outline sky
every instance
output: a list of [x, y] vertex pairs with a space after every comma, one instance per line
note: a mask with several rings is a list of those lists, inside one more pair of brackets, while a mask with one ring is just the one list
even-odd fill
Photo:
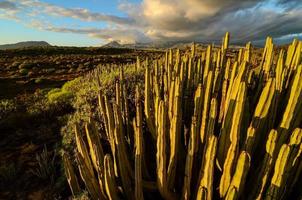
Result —
[[53, 45], [66, 46], [99, 46], [114, 40], [123, 43], [139, 43], [172, 41], [219, 42], [226, 31], [230, 32], [232, 44], [243, 44], [250, 41], [256, 44], [263, 43], [267, 36], [273, 36], [275, 43], [287, 43], [295, 37], [302, 40], [302, 0], [0, 0], [0, 44], [14, 43], [24, 41], [46, 41]]

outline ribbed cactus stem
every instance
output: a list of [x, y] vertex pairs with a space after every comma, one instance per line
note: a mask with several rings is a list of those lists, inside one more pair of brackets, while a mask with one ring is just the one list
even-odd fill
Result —
[[214, 166], [215, 158], [217, 147], [217, 139], [214, 135], [210, 135], [207, 142], [205, 153], [205, 155], [203, 159], [201, 170], [201, 177], [198, 189], [197, 195], [197, 199], [204, 199], [209, 200], [213, 199], [213, 191], [214, 171]]
[[284, 83], [282, 80], [282, 75], [284, 67], [284, 50], [281, 50], [279, 54], [278, 60], [277, 62], [277, 66], [275, 72], [276, 70], [276, 89], [280, 92], [282, 91]]
[[263, 66], [263, 70], [266, 76], [268, 76], [268, 75], [271, 71], [271, 66], [273, 59], [273, 42], [271, 37], [267, 37], [266, 42], [265, 48], [264, 51]]
[[270, 132], [266, 143], [265, 154], [263, 161], [261, 162], [260, 169], [258, 174], [255, 178], [255, 180], [253, 183], [254, 187], [252, 189], [248, 199], [253, 200], [251, 199], [256, 199], [258, 200], [263, 199], [263, 195], [264, 191], [266, 185], [271, 171], [273, 167], [273, 157], [278, 136], [278, 134], [276, 130], [272, 129]]
[[83, 158], [81, 154], [82, 153], [77, 153], [77, 158], [79, 170], [83, 181], [84, 182], [87, 189], [93, 200], [103, 199], [107, 198], [102, 194], [100, 186], [98, 183], [96, 178], [95, 177], [93, 171], [92, 174], [85, 160], [88, 158]]
[[193, 42], [191, 46], [191, 57], [194, 57], [195, 55], [196, 48], [196, 44]]
[[90, 118], [90, 123], [87, 123], [85, 126], [87, 141], [88, 141], [91, 158], [93, 165], [98, 173], [101, 174], [103, 173], [103, 166], [104, 154], [103, 149], [101, 144], [101, 140], [99, 135], [96, 129], [94, 121], [91, 119]]
[[139, 200], [143, 200], [144, 199], [143, 195], [142, 178], [142, 166], [143, 146], [143, 142], [142, 123], [142, 111], [140, 101], [139, 89], [136, 86], [136, 117], [133, 121], [133, 126], [135, 134], [135, 195], [135, 199]]
[[115, 180], [114, 170], [113, 163], [111, 156], [108, 154], [106, 154], [104, 158], [104, 172], [106, 193], [109, 200], [114, 200], [119, 199], [118, 190], [117, 184]]
[[99, 91], [98, 99], [98, 103], [100, 108], [101, 113], [104, 125], [107, 137], [108, 139], [109, 137], [109, 124], [106, 111], [105, 100], [103, 95], [101, 91]]
[[201, 143], [205, 143], [206, 132], [207, 128], [208, 116], [210, 108], [211, 91], [212, 85], [212, 80], [213, 82], [212, 76], [212, 72], [211, 70], [206, 78], [206, 87], [204, 97], [204, 104], [202, 114], [202, 118], [200, 130], [200, 135]]
[[166, 123], [167, 115], [165, 105], [163, 101], [160, 101], [159, 106], [158, 114], [157, 135], [157, 152], [156, 156], [157, 162], [157, 180], [158, 188], [160, 192], [163, 197], [166, 197], [167, 193], [167, 172], [166, 165], [167, 161], [166, 154], [166, 140], [167, 142], [166, 133]]
[[292, 62], [293, 62], [293, 58], [295, 53], [298, 42], [299, 41], [295, 38], [292, 43], [293, 44], [289, 45], [287, 52], [287, 54], [285, 62], [285, 66], [288, 68], [290, 67]]
[[181, 129], [182, 110], [181, 107], [181, 86], [179, 78], [177, 78], [175, 82], [175, 89], [173, 97], [174, 98], [173, 105], [173, 113], [172, 120], [170, 123], [170, 128], [169, 132], [170, 140], [170, 155], [167, 174], [167, 179], [169, 188], [173, 188], [175, 180], [176, 174], [176, 169], [178, 157], [179, 147], [180, 149]]
[[133, 174], [131, 166], [128, 155], [128, 150], [126, 147], [125, 134], [124, 136], [123, 127], [121, 113], [118, 106], [114, 104], [113, 106], [115, 122], [114, 137], [116, 146], [118, 163], [119, 173], [121, 177], [122, 183], [124, 190], [125, 197], [128, 199], [133, 199], [133, 196], [131, 184], [131, 177]]
[[[245, 89], [246, 85], [245, 82], [241, 82], [245, 73], [245, 70], [246, 62], [243, 62], [240, 69], [238, 74], [233, 82], [233, 84], [229, 86], [226, 102], [226, 108], [225, 117], [223, 121], [221, 133], [218, 148], [218, 152], [217, 154], [219, 166], [223, 166], [228, 150], [229, 147], [231, 142], [230, 143], [231, 132], [232, 134], [231, 129], [234, 128], [234, 124], [233, 120], [238, 120], [238, 116], [239, 117], [241, 122], [243, 107], [239, 109], [238, 106], [243, 106], [243, 99], [239, 101], [238, 100], [239, 96], [241, 98], [239, 94], [243, 95], [244, 94], [245, 96]], [[235, 127], [239, 125], [240, 124], [236, 124]], [[236, 108], [240, 110], [236, 111]]]
[[281, 146], [281, 148], [276, 161], [274, 171], [273, 177], [272, 177], [270, 186], [269, 187], [267, 190], [266, 197], [266, 199], [280, 199], [280, 195], [282, 194], [280, 190], [281, 184], [282, 183], [285, 169], [289, 156], [290, 152], [290, 148], [289, 145], [285, 144]]
[[194, 116], [192, 119], [190, 134], [190, 138], [189, 141], [187, 157], [186, 156], [185, 171], [184, 182], [182, 192], [182, 199], [188, 200], [191, 196], [191, 188], [192, 170], [194, 160], [194, 156], [196, 153], [196, 151], [198, 143], [198, 139], [197, 128], [196, 119]]
[[211, 70], [211, 60], [212, 50], [212, 46], [210, 45], [208, 45], [206, 55], [206, 61], [204, 70], [203, 75], [203, 84], [205, 84], [208, 79], [207, 78], [208, 75], [210, 70]]
[[263, 126], [266, 126], [272, 122], [269, 122], [269, 116], [272, 106], [274, 102], [273, 101], [276, 94], [276, 82], [275, 78], [270, 78], [267, 82], [260, 96], [257, 106], [256, 106], [253, 118], [249, 128], [245, 145], [245, 150], [252, 155], [253, 155], [254, 150], [256, 149], [259, 142], [264, 143], [261, 141], [258, 140], [262, 140], [266, 138], [261, 133], [264, 131]]
[[243, 190], [245, 182], [246, 177], [249, 169], [251, 160], [250, 156], [247, 152], [243, 151], [242, 151], [238, 159], [234, 175], [232, 178], [231, 184], [230, 185], [225, 199], [228, 200], [232, 200], [239, 199]]
[[221, 197], [223, 197], [226, 195], [231, 182], [232, 172], [234, 167], [236, 163], [236, 158], [238, 151], [241, 123], [243, 115], [243, 110], [245, 102], [246, 90], [246, 86], [244, 82], [243, 81], [240, 85], [238, 96], [236, 100], [236, 104], [234, 112], [234, 116], [231, 123], [232, 123], [230, 131], [229, 139], [230, 141], [230, 145], [227, 151], [226, 157], [224, 161], [223, 169], [223, 173], [220, 181], [219, 192]]
[[244, 61], [249, 62], [250, 62], [251, 57], [250, 59], [251, 55], [251, 42], [248, 42], [246, 45], [244, 53]]
[[145, 76], [145, 100], [144, 109], [146, 120], [149, 130], [152, 135], [155, 140], [156, 138], [155, 122], [154, 113], [154, 105], [152, 100], [152, 96], [150, 71], [148, 67], [146, 67]]
[[116, 148], [114, 136], [115, 126], [114, 116], [111, 104], [110, 104], [108, 99], [107, 96], [104, 96], [105, 111], [103, 112], [106, 112], [106, 117], [108, 121], [108, 127], [107, 125], [108, 133], [108, 137], [114, 161], [114, 168], [116, 177], [118, 177], [119, 176], [118, 171], [117, 163]]
[[223, 46], [223, 50], [224, 50], [228, 49], [229, 45], [229, 40], [230, 36], [229, 32], [226, 32], [224, 39]]
[[81, 156], [81, 157], [85, 163], [86, 168], [88, 169], [90, 174], [94, 174], [93, 169], [93, 168], [90, 157], [88, 152], [87, 147], [85, 143], [81, 133], [80, 133], [78, 125], [75, 125], [75, 136], [77, 148], [77, 150]]
[[302, 89], [302, 65], [300, 65], [297, 70], [294, 78], [290, 92], [289, 99], [283, 115], [281, 123], [279, 127], [282, 132], [280, 132], [280, 136], [278, 144], [278, 148], [289, 138], [289, 134], [288, 132], [291, 126], [292, 127], [297, 127], [297, 125], [302, 121], [301, 117], [299, 117], [302, 111], [302, 103], [301, 99]]
[[66, 177], [72, 193], [73, 197], [76, 197], [79, 193], [80, 195], [81, 190], [73, 167], [71, 162], [66, 154], [67, 153], [63, 153], [63, 161]]

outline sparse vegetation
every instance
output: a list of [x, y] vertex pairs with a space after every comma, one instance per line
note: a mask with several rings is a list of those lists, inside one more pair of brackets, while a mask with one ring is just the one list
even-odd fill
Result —
[[[1, 78], [0, 83], [0, 131], [2, 139], [0, 141], [0, 181], [0, 199], [28, 199], [37, 193], [48, 199], [65, 199], [70, 195], [64, 171], [60, 156], [57, 156], [53, 163], [51, 159], [54, 152], [59, 152], [62, 148], [71, 152], [73, 147], [73, 136], [72, 127], [88, 113], [93, 113], [96, 117], [95, 106], [91, 106], [89, 102], [96, 102], [96, 97], [99, 87], [94, 78], [97, 74], [88, 72], [95, 68], [109, 72], [114, 71], [109, 75], [104, 74], [100, 79], [104, 79], [104, 91], [113, 91], [113, 85], [118, 75], [118, 64], [134, 63], [136, 56], [150, 56], [148, 52], [123, 49], [122, 51], [113, 49], [107, 50], [99, 50], [95, 49], [87, 50], [83, 48], [63, 48], [58, 47], [50, 49], [44, 48], [35, 49], [11, 50], [1, 51], [0, 60], [1, 67], [0, 74]], [[42, 150], [46, 144], [49, 156], [47, 168], [44, 160], [46, 153]], [[84, 192], [78, 199], [88, 199], [88, 193]], [[110, 57], [111, 53], [121, 53], [120, 58]], [[51, 171], [55, 166], [56, 174], [47, 175], [46, 171]], [[77, 69], [80, 63], [87, 65], [82, 69]], [[126, 73], [131, 77], [134, 70], [132, 69]], [[18, 69], [23, 63], [31, 63], [28, 67], [24, 65]], [[115, 63], [115, 67], [111, 68], [111, 63]], [[92, 81], [86, 81], [90, 76]], [[61, 135], [60, 129], [64, 130]], [[75, 69], [69, 72], [70, 68]]]
[[59, 102], [57, 101], [65, 102], [69, 101], [72, 97], [73, 96], [71, 92], [56, 88], [54, 89], [52, 89], [49, 93], [48, 91], [47, 97], [50, 103]]
[[45, 181], [50, 181], [50, 184], [53, 185], [58, 174], [57, 175], [56, 165], [55, 161], [57, 157], [57, 155], [56, 151], [50, 153], [45, 145], [41, 153], [40, 154], [36, 154], [36, 158], [38, 166], [34, 169], [31, 170], [31, 174], [32, 173], [39, 178]]

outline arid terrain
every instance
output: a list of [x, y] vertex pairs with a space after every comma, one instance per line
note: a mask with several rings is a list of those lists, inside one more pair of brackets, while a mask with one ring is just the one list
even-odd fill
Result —
[[[61, 135], [61, 128], [66, 125], [67, 117], [75, 111], [68, 100], [64, 99], [58, 102], [50, 102], [52, 101], [47, 94], [56, 88], [61, 88], [66, 82], [86, 74], [94, 69], [113, 65], [120, 66], [136, 62], [137, 57], [143, 60], [151, 55], [155, 58], [161, 55], [162, 51], [152, 51], [128, 49], [98, 48], [47, 47], [36, 47], [32, 48], [5, 50], [0, 50], [0, 135], [0, 199], [58, 199], [65, 198], [69, 195], [69, 191], [66, 180], [63, 175], [60, 154], [62, 136]], [[48, 172], [38, 171], [43, 168], [43, 163], [39, 163], [39, 156], [43, 156], [43, 151], [47, 161], [44, 166], [53, 164], [53, 168], [51, 172], [56, 180], [49, 179]]]
[[[64, 82], [71, 80], [95, 68], [99, 65], [105, 65], [112, 64], [121, 65], [135, 62], [137, 56], [144, 58], [147, 56], [147, 51], [130, 49], [120, 49], [88, 48], [56, 47], [37, 47], [35, 48], [31, 48], [8, 50], [0, 50], [0, 85], [1, 89], [0, 94], [0, 98], [11, 98], [19, 95], [23, 93], [32, 93], [38, 89], [52, 88], [62, 86]], [[161, 51], [154, 51], [154, 55], [158, 54]]]

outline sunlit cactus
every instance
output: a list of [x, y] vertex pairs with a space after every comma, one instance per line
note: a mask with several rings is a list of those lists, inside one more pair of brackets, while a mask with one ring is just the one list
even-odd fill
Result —
[[66, 174], [73, 195], [79, 194], [81, 190], [87, 190], [92, 199], [169, 199], [205, 200], [218, 199], [246, 199], [250, 200], [273, 199], [300, 199], [302, 194], [297, 191], [302, 178], [302, 130], [302, 70], [301, 57], [302, 43], [295, 39], [287, 49], [278, 50], [271, 37], [267, 38], [261, 59], [255, 67], [254, 51], [258, 49], [249, 42], [230, 56], [230, 34], [226, 33], [220, 47], [209, 45], [205, 48], [192, 43], [191, 52], [169, 49], [160, 59], [141, 62], [137, 57], [137, 62], [133, 65], [145, 80], [135, 81], [135, 89], [131, 88], [134, 94], [128, 98], [127, 81], [123, 74], [124, 66], [115, 85], [115, 99], [100, 92], [98, 98], [100, 113], [100, 128], [96, 126], [96, 120], [92, 119], [82, 127], [77, 125], [75, 131], [77, 171], [65, 153], [63, 157]]

